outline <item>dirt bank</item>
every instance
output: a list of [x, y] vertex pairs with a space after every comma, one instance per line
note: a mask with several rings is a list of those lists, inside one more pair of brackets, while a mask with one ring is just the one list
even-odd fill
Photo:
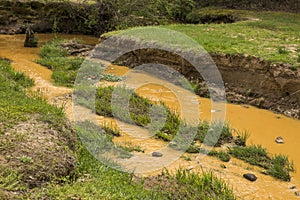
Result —
[[[300, 70], [295, 70], [288, 64], [273, 64], [256, 57], [245, 55], [231, 55], [215, 53], [209, 54], [218, 68], [223, 79], [226, 90], [227, 101], [234, 103], [255, 105], [260, 108], [267, 109], [296, 118], [300, 119]], [[202, 77], [196, 69], [187, 61], [183, 58], [172, 52], [158, 49], [145, 49], [145, 44], [142, 45], [140, 41], [136, 41], [133, 39], [126, 39], [122, 38], [120, 41], [116, 41], [103, 49], [99, 49], [95, 51], [93, 57], [108, 60], [110, 59], [109, 54], [117, 50], [130, 49], [130, 46], [137, 50], [125, 54], [119, 57], [115, 62], [122, 65], [133, 67], [147, 63], [159, 63], [169, 66], [178, 71], [190, 80], [194, 82], [198, 82], [202, 87], [199, 93], [202, 96], [208, 96], [208, 91]], [[196, 52], [189, 52], [188, 55], [192, 55]], [[105, 52], [100, 54], [99, 52]]]

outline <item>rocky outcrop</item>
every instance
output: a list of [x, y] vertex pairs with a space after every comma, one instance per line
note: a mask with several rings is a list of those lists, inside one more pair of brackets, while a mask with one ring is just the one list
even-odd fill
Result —
[[60, 45], [67, 50], [69, 55], [74, 56], [88, 56], [91, 50], [92, 51], [95, 46], [94, 45], [80, 44], [77, 42], [72, 40], [62, 44]]

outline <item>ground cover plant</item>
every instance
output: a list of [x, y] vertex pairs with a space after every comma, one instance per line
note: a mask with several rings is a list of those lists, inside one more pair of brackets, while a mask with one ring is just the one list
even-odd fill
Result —
[[[33, 80], [27, 77], [22, 73], [14, 71], [10, 65], [10, 61], [4, 59], [0, 59], [0, 116], [0, 153], [1, 157], [0, 166], [1, 171], [0, 182], [0, 198], [2, 198], [2, 190], [9, 194], [14, 194], [25, 193], [31, 188], [39, 187], [50, 182], [72, 174], [75, 167], [76, 157], [73, 151], [75, 139], [75, 134], [70, 127], [66, 119], [62, 108], [58, 108], [48, 104], [47, 102], [36, 94], [28, 92], [27, 89], [33, 86]], [[8, 198], [4, 192], [4, 199]]]
[[[295, 66], [299, 66], [300, 64], [297, 59], [299, 54], [299, 37], [298, 37], [300, 29], [300, 18], [299, 14], [279, 12], [257, 12], [253, 11], [225, 10], [225, 12], [230, 13], [244, 19], [235, 23], [223, 24], [210, 24], [188, 25], [181, 24], [164, 26], [162, 27], [182, 32], [191, 37], [201, 45], [209, 52], [213, 52], [231, 54], [245, 54], [258, 57], [274, 63], [284, 62], [285, 63], [289, 63]], [[205, 9], [199, 11], [199, 14], [224, 12], [224, 10]]]
[[[121, 172], [106, 165], [109, 163], [118, 166], [108, 160], [106, 164], [98, 161], [86, 148], [80, 141], [75, 142], [75, 138], [71, 139], [72, 137], [73, 127], [68, 125], [62, 109], [50, 105], [44, 100], [37, 95], [26, 93], [26, 88], [33, 85], [33, 81], [23, 74], [13, 71], [8, 60], [0, 59], [0, 82], [1, 90], [0, 103], [1, 107], [0, 112], [1, 116], [0, 127], [1, 132], [0, 137], [0, 154], [7, 158], [10, 154], [9, 163], [14, 160], [13, 164], [17, 163], [18, 168], [14, 165], [9, 167], [0, 161], [0, 198], [5, 199], [34, 199], [49, 198], [68, 199], [72, 198], [103, 199], [172, 199], [183, 195], [180, 188], [191, 187], [198, 191], [195, 193], [186, 192], [190, 198], [198, 199], [198, 192], [223, 199], [235, 199], [232, 190], [222, 181], [218, 179], [210, 173], [196, 174], [188, 173], [181, 171], [167, 178], [178, 185], [178, 190], [175, 191], [170, 188], [167, 190], [161, 191], [153, 185], [145, 185], [138, 181], [136, 181], [137, 177], [130, 173]], [[42, 142], [43, 148], [50, 148], [52, 151], [40, 152], [37, 148], [33, 151], [28, 148], [36, 144], [30, 139], [31, 144], [22, 145], [22, 141], [26, 140], [32, 136], [36, 140], [42, 140], [35, 131], [40, 132], [45, 137], [53, 135], [57, 130], [62, 137], [56, 138], [48, 138], [53, 142], [57, 141], [60, 145], [65, 144], [60, 150], [60, 154], [67, 152], [69, 157], [77, 157], [73, 160], [69, 160], [69, 165], [72, 163], [73, 170], [59, 176], [54, 176], [49, 179], [42, 179], [37, 182], [28, 182], [36, 177], [37, 173], [47, 177], [42, 170], [51, 168], [51, 164], [45, 166], [39, 165], [39, 159], [48, 158], [52, 156], [53, 151], [57, 151], [58, 145], [53, 149], [47, 146], [46, 141]], [[80, 131], [85, 137], [89, 138], [99, 134], [99, 127], [89, 122], [81, 122], [86, 124], [86, 126], [89, 130], [77, 127], [77, 131]], [[103, 127], [104, 132], [103, 136], [107, 138], [108, 143], [103, 143], [102, 148], [116, 148], [112, 143], [112, 137], [120, 134], [116, 129], [112, 129], [107, 127]], [[27, 122], [30, 123], [28, 127], [16, 127], [20, 129], [25, 128], [35, 132], [21, 134], [17, 131], [11, 133], [12, 127], [18, 126]], [[127, 150], [132, 151], [141, 151], [141, 149], [128, 144], [123, 152]], [[14, 158], [16, 152], [20, 152], [24, 153], [25, 149], [27, 153], [18, 157]], [[43, 153], [44, 157], [35, 157], [34, 152]], [[215, 185], [217, 187], [200, 187], [200, 185]], [[38, 187], [43, 181], [48, 183], [42, 187]], [[44, 130], [31, 128], [34, 125]], [[38, 168], [34, 171], [29, 171], [35, 168], [36, 164]], [[66, 163], [60, 163], [64, 166], [69, 166]], [[56, 155], [56, 159], [60, 159], [60, 155]], [[68, 142], [62, 138], [69, 138]], [[27, 171], [19, 171], [27, 168]], [[33, 122], [33, 115], [36, 116]], [[161, 185], [165, 182], [160, 181]], [[9, 132], [9, 138], [6, 137]], [[61, 171], [61, 168], [55, 169]]]
[[[199, 197], [211, 199], [236, 199], [230, 187], [224, 182], [216, 177], [210, 172], [197, 173], [187, 172], [183, 170], [178, 170], [176, 173], [172, 174], [171, 173], [163, 175], [163, 178], [159, 177], [139, 178], [130, 173], [126, 173], [113, 169], [102, 164], [87, 151], [84, 146], [80, 145], [77, 151], [79, 161], [78, 168], [78, 172], [80, 175], [77, 180], [67, 183], [59, 185], [53, 184], [43, 189], [39, 190], [33, 195], [30, 197], [39, 198], [46, 197], [51, 198], [68, 199], [73, 198], [94, 199], [156, 199], [181, 199], [185, 198], [194, 199], [203, 199]], [[175, 185], [176, 189], [172, 186]], [[169, 187], [165, 187], [167, 184]]]
[[[239, 17], [241, 20], [234, 23], [220, 23], [216, 24], [212, 23], [202, 24], [177, 24], [163, 25], [162, 27], [183, 33], [195, 40], [198, 43], [209, 53], [242, 54], [259, 57], [260, 58], [273, 63], [289, 63], [294, 67], [298, 68], [300, 64], [298, 60], [300, 45], [299, 47], [300, 16], [294, 13], [253, 11], [237, 10], [227, 10], [208, 8], [195, 11], [198, 15], [212, 14], [216, 15], [221, 14], [228, 14]], [[149, 34], [140, 32], [138, 35], [143, 40], [149, 40]], [[122, 31], [116, 31], [103, 34], [104, 37], [108, 37], [112, 35], [122, 33]], [[163, 44], [166, 38], [158, 38], [158, 42]], [[136, 28], [132, 28], [138, 32], [143, 29]]]
[[[81, 66], [85, 59], [82, 57], [70, 57], [69, 52], [60, 45], [67, 42], [66, 40], [56, 38], [56, 39], [50, 41], [41, 47], [40, 56], [41, 58], [36, 61], [38, 63], [48, 68], [53, 71], [52, 76], [52, 80], [53, 78], [55, 84], [68, 87], [73, 87], [75, 81], [79, 70]], [[99, 80], [117, 81], [115, 82], [120, 81], [120, 78], [111, 74], [99, 74]]]
[[289, 161], [287, 156], [281, 155], [270, 156], [267, 151], [266, 149], [259, 145], [250, 145], [252, 146], [238, 147], [234, 147], [229, 149], [229, 153], [233, 156], [253, 165], [259, 166], [265, 169], [264, 173], [285, 181], [290, 181], [291, 178], [290, 173], [295, 171], [293, 166], [293, 162]]

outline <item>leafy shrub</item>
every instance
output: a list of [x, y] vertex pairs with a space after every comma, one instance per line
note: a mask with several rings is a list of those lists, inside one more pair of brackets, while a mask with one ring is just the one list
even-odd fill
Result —
[[158, 6], [158, 10], [160, 14], [161, 15], [165, 15], [174, 20], [182, 22], [185, 22], [186, 20], [187, 15], [192, 12], [192, 11], [195, 7], [195, 1], [193, 0], [156, 0], [156, 5]]
[[198, 12], [190, 12], [188, 15], [187, 13], [186, 20], [187, 23], [198, 24], [201, 22], [201, 18]]

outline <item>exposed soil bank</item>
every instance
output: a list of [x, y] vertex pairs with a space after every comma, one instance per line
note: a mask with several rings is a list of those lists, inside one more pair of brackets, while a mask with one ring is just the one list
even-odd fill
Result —
[[[273, 64], [256, 57], [244, 55], [231, 55], [212, 53], [210, 55], [218, 68], [223, 79], [226, 90], [227, 101], [234, 103], [240, 103], [253, 105], [262, 108], [267, 109], [296, 118], [300, 119], [300, 70], [293, 71], [288, 64]], [[110, 45], [113, 45], [104, 49], [100, 49], [96, 50], [93, 57], [106, 60], [109, 54], [113, 52], [117, 49], [131, 49], [127, 46], [135, 47], [132, 49], [139, 49], [120, 56], [115, 62], [125, 66], [134, 67], [142, 64], [151, 63], [157, 63], [167, 65], [178, 71], [190, 80], [198, 82], [204, 88], [198, 93], [202, 96], [208, 96], [208, 91], [202, 77], [196, 69], [188, 61], [174, 53], [168, 51], [156, 49], [142, 49], [146, 45], [138, 41], [123, 38]], [[106, 52], [102, 55], [97, 55], [97, 53], [102, 51]], [[190, 52], [187, 54], [191, 55], [195, 52]]]

